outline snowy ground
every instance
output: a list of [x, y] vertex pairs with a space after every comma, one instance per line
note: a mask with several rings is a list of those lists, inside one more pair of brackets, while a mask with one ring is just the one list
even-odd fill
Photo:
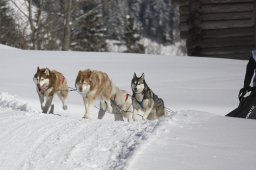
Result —
[[[236, 107], [238, 103], [237, 97], [238, 89], [242, 87], [246, 61], [185, 57], [144, 55], [109, 53], [52, 52], [36, 51], [24, 51], [0, 46], [1, 69], [0, 104], [0, 169], [22, 169], [26, 170], [31, 169], [123, 169], [185, 169], [256, 169], [256, 165], [254, 159], [256, 155], [256, 148], [255, 144], [256, 136], [253, 131], [256, 127], [255, 121], [229, 118], [223, 116]], [[32, 79], [37, 66], [60, 70], [66, 77], [72, 88], [78, 71], [88, 68], [95, 69], [107, 72], [115, 84], [131, 93], [130, 84], [134, 71], [138, 74], [145, 73], [147, 83], [156, 93], [164, 99], [166, 106], [175, 112], [159, 121], [113, 122], [113, 115], [109, 114], [102, 120], [97, 120], [97, 108], [94, 109], [94, 117], [90, 120], [82, 120], [84, 109], [81, 96], [74, 92], [69, 94], [68, 111], [62, 111], [58, 98], [54, 99], [56, 111], [54, 115], [41, 114], [38, 99]]]

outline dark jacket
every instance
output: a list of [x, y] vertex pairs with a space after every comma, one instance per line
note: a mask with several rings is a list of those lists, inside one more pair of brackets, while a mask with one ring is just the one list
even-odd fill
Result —
[[[244, 82], [244, 88], [248, 88], [250, 85], [252, 78], [254, 74], [254, 72], [256, 68], [256, 62], [252, 56], [249, 60], [248, 64], [247, 65], [245, 77]], [[253, 86], [255, 86], [256, 82], [255, 83], [255, 79], [254, 77], [254, 81], [253, 85], [254, 84]]]

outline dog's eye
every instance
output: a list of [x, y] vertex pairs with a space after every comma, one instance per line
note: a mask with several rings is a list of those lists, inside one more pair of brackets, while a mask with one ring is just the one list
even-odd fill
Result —
[[42, 81], [45, 79], [43, 78], [39, 79]]
[[79, 84], [87, 84], [86, 81], [80, 81]]

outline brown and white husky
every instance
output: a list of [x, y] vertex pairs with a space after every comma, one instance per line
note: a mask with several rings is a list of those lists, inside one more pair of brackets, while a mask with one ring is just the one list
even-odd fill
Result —
[[111, 100], [112, 88], [112, 83], [107, 74], [103, 72], [94, 70], [93, 70], [88, 69], [83, 71], [79, 71], [76, 79], [75, 86], [78, 92], [82, 95], [84, 103], [85, 109], [85, 113], [83, 117], [84, 118], [89, 119], [91, 116], [91, 111], [92, 109], [95, 105], [97, 99], [101, 100], [102, 102], [106, 103], [106, 108], [108, 112], [112, 112]]
[[47, 68], [42, 68], [41, 70], [38, 66], [36, 74], [34, 76], [33, 80], [36, 86], [36, 90], [38, 94], [41, 106], [42, 111], [43, 113], [47, 113], [50, 107], [51, 107], [50, 113], [53, 113], [54, 107], [54, 105], [52, 105], [52, 101], [55, 94], [59, 97], [62, 102], [64, 111], [65, 110], [67, 110], [67, 106], [66, 102], [68, 94], [68, 87], [66, 79], [61, 73], [55, 70], [51, 71], [51, 70]]

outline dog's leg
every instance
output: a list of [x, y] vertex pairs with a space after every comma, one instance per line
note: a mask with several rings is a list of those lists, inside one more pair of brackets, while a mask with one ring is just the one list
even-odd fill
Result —
[[50, 110], [49, 114], [50, 112], [50, 114], [54, 114], [54, 104], [52, 104]]
[[133, 121], [137, 121], [138, 110], [134, 108], [132, 113], [132, 117]]
[[43, 109], [43, 113], [47, 113], [52, 103], [53, 97], [54, 96], [48, 96], [46, 100], [46, 101], [45, 105]]
[[38, 92], [38, 94], [39, 98], [42, 111], [43, 111], [44, 105], [43, 107], [44, 100], [44, 96], [42, 95]]
[[116, 121], [124, 121], [123, 118], [123, 114], [121, 113], [114, 113], [115, 122]]
[[91, 116], [91, 112], [93, 107], [95, 106], [96, 100], [95, 99], [90, 101], [89, 100], [87, 108], [87, 112], [85, 116], [85, 118], [89, 119]]
[[154, 101], [146, 99], [146, 100], [143, 101], [143, 106], [146, 106], [146, 109], [143, 109], [144, 113], [143, 118], [143, 120], [147, 120], [148, 116], [152, 110], [154, 105]]
[[123, 121], [123, 117], [127, 118], [128, 120], [128, 122], [132, 122], [133, 113], [132, 112], [132, 101], [127, 100], [123, 105], [121, 109], [121, 113], [122, 119]]
[[91, 111], [95, 104], [96, 100], [97, 99], [93, 99], [89, 100], [85, 97], [83, 97], [85, 108], [85, 113], [83, 117], [83, 118], [88, 119], [89, 119], [91, 115]]
[[148, 117], [151, 112], [151, 111], [153, 107], [153, 106], [145, 110], [143, 110], [144, 112], [142, 119], [143, 117], [143, 120], [147, 120]]
[[110, 113], [112, 113], [113, 109], [111, 105], [111, 101], [109, 100], [105, 100], [105, 101], [107, 105], [107, 111]]
[[128, 122], [132, 122], [133, 120], [133, 113], [129, 111], [128, 110], [125, 114], [128, 120]]
[[134, 99], [132, 99], [132, 104], [131, 109], [130, 107], [132, 114], [133, 112], [133, 120], [136, 121], [137, 121], [138, 111], [139, 113], [140, 106], [136, 100]]
[[104, 116], [106, 112], [106, 103], [104, 101], [100, 101], [100, 109], [98, 113], [98, 119], [102, 119]]
[[84, 118], [88, 118], [87, 114], [88, 108], [88, 103], [86, 97], [87, 96], [83, 96], [83, 98], [85, 109], [85, 113], [83, 117]]
[[68, 108], [67, 104], [66, 103], [66, 99], [68, 99], [63, 96], [62, 95], [61, 93], [57, 93], [57, 94], [61, 101], [63, 105], [63, 110], [67, 110]]

